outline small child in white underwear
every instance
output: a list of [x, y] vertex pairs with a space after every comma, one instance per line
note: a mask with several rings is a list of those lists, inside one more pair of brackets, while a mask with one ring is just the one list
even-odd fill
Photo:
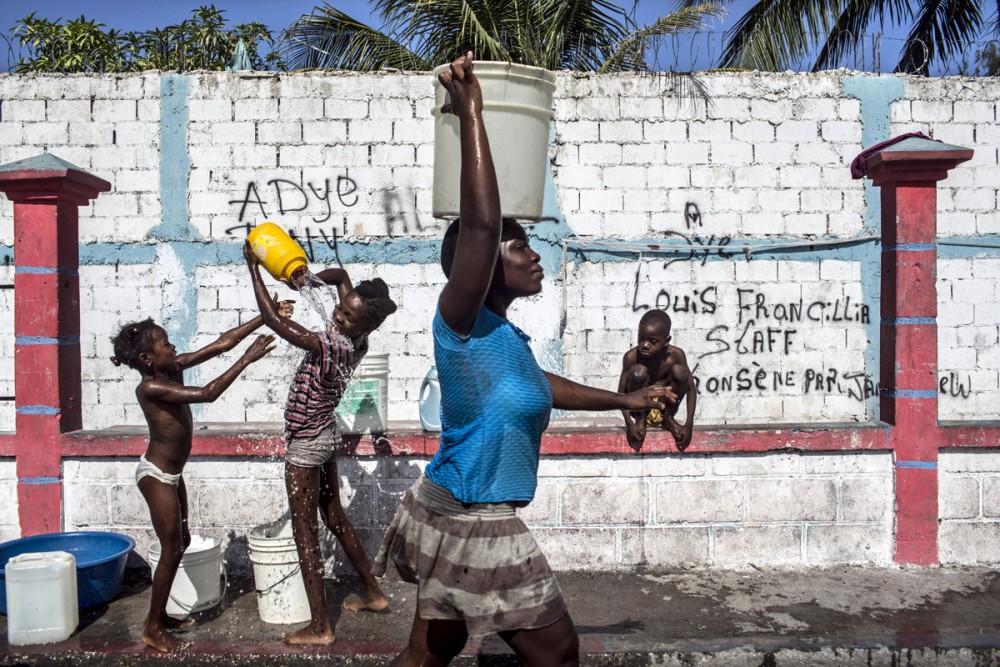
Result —
[[[141, 380], [135, 392], [150, 430], [149, 445], [136, 470], [136, 483], [149, 507], [153, 527], [162, 549], [161, 558], [153, 575], [150, 610], [143, 627], [143, 642], [163, 652], [182, 650], [188, 645], [167, 631], [188, 626], [194, 621], [168, 618], [166, 614], [167, 599], [184, 551], [190, 543], [187, 496], [182, 471], [191, 451], [193, 423], [189, 403], [214, 402], [249, 364], [262, 358], [273, 349], [274, 335], [260, 335], [233, 366], [203, 387], [189, 387], [184, 384], [183, 371], [233, 348], [264, 322], [257, 317], [223, 334], [218, 340], [195, 352], [178, 355], [165, 330], [150, 319], [126, 325], [113, 340], [115, 354], [111, 361], [116, 365], [126, 364], [141, 373]], [[292, 314], [292, 301], [278, 303], [278, 309], [284, 318]]]

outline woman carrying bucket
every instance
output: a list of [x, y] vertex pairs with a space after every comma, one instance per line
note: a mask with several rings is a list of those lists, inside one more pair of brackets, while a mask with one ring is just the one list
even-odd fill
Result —
[[[327, 611], [323, 579], [323, 561], [320, 547], [317, 508], [361, 577], [365, 590], [360, 600], [343, 604], [347, 610], [383, 611], [388, 607], [388, 601], [373, 577], [367, 555], [341, 505], [335, 452], [338, 441], [334, 412], [352, 375], [368, 348], [368, 337], [397, 307], [389, 297], [387, 284], [380, 279], [363, 281], [353, 288], [346, 271], [339, 268], [325, 269], [314, 277], [337, 287], [339, 299], [328, 331], [311, 331], [292, 320], [279, 317], [260, 275], [258, 259], [249, 242], [243, 246], [258, 306], [265, 323], [278, 335], [306, 352], [293, 378], [284, 413], [286, 448], [285, 482], [290, 505], [293, 533], [312, 619], [307, 626], [284, 637], [288, 644], [331, 644], [335, 638]], [[297, 288], [306, 277], [304, 269], [288, 282]]]
[[502, 218], [496, 174], [482, 117], [482, 95], [469, 54], [455, 61], [438, 78], [451, 97], [450, 111], [459, 117], [461, 146], [460, 220], [451, 224], [443, 239], [441, 261], [447, 280], [432, 324], [441, 394], [442, 431], [439, 449], [420, 479], [407, 492], [376, 557], [375, 572], [383, 575], [390, 556], [403, 579], [418, 584], [417, 605], [408, 645], [391, 665], [447, 665], [463, 648], [469, 636], [496, 633], [512, 647], [522, 665], [578, 665], [578, 639], [556, 579], [530, 532], [516, 514], [516, 508], [529, 503], [535, 492], [541, 438], [553, 407], [574, 410], [649, 410], [677, 400], [667, 387], [650, 387], [625, 395], [584, 386], [540, 369], [528, 345], [526, 335], [505, 318], [509, 305], [517, 298], [539, 294], [544, 276], [539, 257], [530, 247], [526, 232], [515, 220]]

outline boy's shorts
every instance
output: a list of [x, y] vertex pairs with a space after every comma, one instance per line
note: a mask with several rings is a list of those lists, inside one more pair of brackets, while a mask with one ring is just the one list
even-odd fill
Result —
[[335, 454], [339, 439], [334, 428], [330, 427], [313, 438], [291, 438], [287, 440], [285, 459], [287, 463], [301, 467], [320, 467], [326, 464]]
[[649, 410], [646, 419], [646, 424], [652, 426], [657, 426], [661, 425], [664, 421], [663, 413], [658, 409], [654, 408]]

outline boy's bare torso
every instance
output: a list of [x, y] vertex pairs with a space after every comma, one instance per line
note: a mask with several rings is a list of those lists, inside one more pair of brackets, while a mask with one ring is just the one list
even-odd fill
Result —
[[[192, 447], [193, 419], [189, 404], [168, 402], [154, 399], [146, 396], [142, 386], [154, 378], [145, 377], [136, 390], [136, 395], [149, 427], [149, 443], [145, 458], [168, 474], [180, 474], [189, 457]], [[179, 371], [165, 374], [165, 379], [183, 386], [183, 371]]]
[[645, 359], [638, 355], [638, 348], [630, 349], [631, 362], [644, 366], [647, 370], [651, 379], [650, 383], [670, 387], [678, 397], [677, 403], [667, 405], [667, 412], [672, 416], [677, 413], [680, 400], [687, 392], [687, 381], [677, 373], [678, 366], [683, 367], [687, 365], [685, 353], [679, 347], [668, 345], [666, 353], [661, 359]]

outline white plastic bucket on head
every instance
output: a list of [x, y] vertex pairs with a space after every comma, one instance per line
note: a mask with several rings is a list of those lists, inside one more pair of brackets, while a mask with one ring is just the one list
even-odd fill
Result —
[[[226, 578], [222, 562], [221, 539], [217, 537], [191, 535], [191, 541], [182, 558], [171, 588], [166, 607], [167, 616], [183, 618], [190, 614], [208, 609], [220, 603], [225, 590]], [[149, 546], [149, 563], [154, 574], [161, 559], [162, 551], [160, 543], [156, 541]]]
[[[502, 216], [530, 220], [542, 217], [548, 155], [549, 137], [555, 81], [555, 73], [541, 68], [503, 62], [476, 61], [473, 65], [473, 71], [480, 84], [483, 100], [483, 120], [487, 133], [498, 181]], [[451, 66], [443, 65], [434, 69], [435, 107], [432, 113], [435, 117], [434, 169], [432, 212], [434, 217], [455, 218], [459, 216], [461, 158], [458, 118], [453, 114], [440, 112], [447, 99], [447, 93], [436, 77]]]
[[69, 638], [79, 623], [79, 616], [76, 559], [72, 554], [60, 551], [19, 554], [10, 559], [5, 567], [7, 606], [7, 632], [9, 645], [41, 644], [64, 641]]
[[338, 432], [344, 434], [384, 433], [387, 429], [389, 360], [387, 352], [379, 354], [367, 354], [362, 360], [353, 375], [336, 410]]
[[290, 521], [284, 519], [273, 523], [258, 526], [251, 530], [248, 537], [259, 615], [263, 622], [275, 624], [291, 624], [304, 622], [312, 619]]

